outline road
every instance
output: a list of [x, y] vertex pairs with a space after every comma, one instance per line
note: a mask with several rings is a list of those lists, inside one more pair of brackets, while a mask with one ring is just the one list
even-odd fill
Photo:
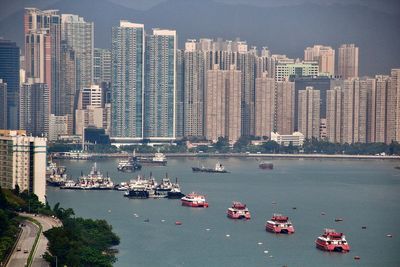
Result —
[[[23, 223], [27, 226], [22, 227], [23, 231], [19, 241], [17, 247], [21, 247], [21, 251], [14, 250], [8, 265], [6, 266], [13, 267], [23, 267], [27, 261], [30, 252], [34, 243], [35, 238], [39, 230], [38, 226], [27, 220]], [[36, 249], [33, 255], [33, 261], [31, 266], [38, 267], [46, 267], [50, 266], [41, 256], [46, 252], [47, 248], [48, 242], [47, 238], [41, 233], [38, 241]], [[21, 216], [30, 217], [34, 219], [42, 225], [42, 233], [54, 227], [58, 227], [62, 225], [59, 220], [51, 217], [43, 216], [39, 215], [35, 216], [31, 214], [20, 213]], [[28, 249], [28, 253], [24, 253], [24, 249]]]
[[[34, 241], [39, 230], [38, 226], [33, 223], [29, 221], [24, 221], [23, 224], [26, 225], [22, 227], [22, 232], [20, 238], [7, 266], [10, 267], [24, 267], [27, 262], [28, 257], [34, 243]], [[29, 251], [25, 254], [24, 252], [25, 250]], [[18, 248], [22, 249], [18, 252]]]

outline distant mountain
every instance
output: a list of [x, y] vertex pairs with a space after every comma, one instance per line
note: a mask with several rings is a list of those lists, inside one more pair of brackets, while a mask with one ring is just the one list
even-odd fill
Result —
[[[400, 24], [400, 17], [371, 9], [358, 5], [329, 5], [303, 4], [295, 6], [279, 7], [258, 7], [243, 5], [232, 5], [215, 2], [211, 0], [170, 0], [159, 4], [148, 10], [140, 11], [121, 6], [105, 0], [70, 0], [56, 2], [47, 8], [59, 9], [63, 13], [72, 13], [82, 15], [86, 20], [95, 22], [95, 47], [110, 47], [111, 39], [111, 27], [117, 25], [120, 19], [125, 19], [144, 24], [149, 33], [153, 27], [177, 29], [180, 48], [187, 38], [214, 38], [219, 37], [232, 40], [239, 36], [241, 40], [247, 40], [249, 45], [254, 45], [258, 47], [268, 46], [273, 53], [281, 53], [293, 57], [303, 57], [303, 51], [305, 47], [316, 43], [330, 45], [336, 48], [342, 43], [356, 43], [360, 48], [360, 74], [388, 73], [392, 67], [400, 67], [400, 36], [397, 29]], [[0, 21], [0, 34], [9, 39], [16, 40], [21, 46], [23, 39], [23, 9]]]

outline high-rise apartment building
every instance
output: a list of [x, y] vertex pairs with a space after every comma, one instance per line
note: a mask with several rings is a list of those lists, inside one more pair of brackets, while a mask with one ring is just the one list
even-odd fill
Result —
[[27, 136], [24, 131], [16, 131], [0, 130], [0, 166], [2, 166], [2, 171], [0, 171], [0, 187], [8, 189], [14, 189], [17, 184], [21, 192], [25, 190], [38, 196], [39, 201], [45, 204], [46, 186], [46, 167], [47, 163], [46, 154], [47, 141], [46, 138]]
[[343, 79], [356, 78], [360, 75], [358, 74], [359, 62], [359, 48], [354, 45], [356, 44], [344, 44], [339, 47], [338, 52], [338, 68], [337, 75], [341, 77]]
[[390, 85], [387, 100], [388, 109], [387, 122], [387, 130], [388, 130], [386, 143], [390, 143], [391, 141], [395, 141], [400, 142], [400, 69], [392, 69], [390, 77]]
[[176, 82], [175, 105], [175, 123], [176, 121], [175, 132], [176, 138], [182, 138], [184, 135], [184, 51], [177, 48], [176, 53]]
[[78, 91], [85, 87], [91, 86], [93, 82], [93, 64], [94, 42], [94, 22], [87, 22], [81, 17], [77, 15], [69, 14], [62, 14], [61, 18], [62, 20], [62, 27], [61, 36], [63, 41], [74, 50], [76, 59], [76, 87]]
[[7, 106], [7, 83], [3, 82], [2, 78], [1, 80], [0, 78], [0, 129], [7, 129], [7, 119], [8, 115]]
[[315, 45], [312, 47], [307, 47], [304, 51], [304, 60], [307, 61], [317, 61], [319, 66], [319, 73], [323, 75], [332, 76], [334, 76], [335, 72], [335, 50], [331, 48], [333, 47], [327, 46], [319, 45]]
[[9, 40], [0, 39], [0, 77], [7, 86], [6, 87], [7, 92], [5, 93], [6, 99], [6, 105], [2, 106], [7, 110], [2, 114], [7, 116], [6, 123], [8, 124], [2, 129], [18, 129], [18, 117], [19, 97], [20, 69], [20, 65], [19, 56], [20, 52], [18, 47], [15, 42], [7, 41]]
[[227, 137], [230, 143], [235, 143], [241, 135], [241, 73], [232, 66], [232, 70], [219, 70], [219, 66], [215, 65], [214, 70], [208, 70], [206, 76], [205, 103], [205, 134], [206, 138], [215, 142], [217, 141], [219, 137]]
[[369, 107], [370, 111], [371, 110], [369, 114], [371, 126], [370, 134], [371, 138], [368, 142], [379, 142], [383, 143], [387, 142], [387, 135], [388, 129], [387, 120], [390, 110], [387, 109], [388, 99], [387, 99], [390, 88], [390, 77], [383, 75], [379, 75], [375, 77], [376, 83], [375, 90], [371, 92]]
[[344, 85], [343, 118], [343, 142], [348, 143], [363, 143], [367, 142], [367, 108], [368, 90], [359, 79], [349, 79], [344, 81]]
[[320, 135], [320, 91], [316, 90], [312, 87], [306, 87], [306, 90], [299, 90], [298, 111], [298, 131], [302, 133], [307, 139], [316, 138], [318, 139]]
[[293, 134], [294, 130], [295, 100], [295, 96], [294, 83], [285, 81], [279, 81], [274, 85], [276, 86], [275, 91], [275, 96], [276, 100], [275, 101], [276, 105], [275, 110], [275, 127], [274, 132], [278, 132], [280, 134], [284, 135]]
[[343, 127], [344, 111], [343, 107], [344, 103], [344, 93], [341, 87], [337, 86], [327, 91], [326, 109], [326, 124], [327, 138], [329, 142], [336, 143], [343, 143]]
[[205, 77], [205, 53], [197, 49], [196, 48], [198, 44], [195, 40], [188, 40], [185, 45], [184, 58], [184, 136], [203, 136], [204, 134], [203, 130], [204, 114], [204, 99]]
[[46, 83], [41, 83], [39, 78], [28, 78], [26, 83], [23, 84], [20, 90], [20, 117], [19, 121], [21, 130], [25, 130], [34, 136], [47, 136], [49, 132], [50, 101], [50, 92], [48, 87]]
[[264, 77], [257, 78], [255, 82], [255, 136], [266, 136], [269, 138], [274, 129], [275, 105], [275, 80], [272, 78], [267, 78], [267, 73], [265, 72]]
[[176, 55], [177, 43], [175, 30], [153, 29], [152, 35], [146, 35], [145, 60], [145, 71], [144, 104], [144, 138], [158, 140], [174, 140], [176, 137], [176, 108], [175, 104], [176, 100]]
[[103, 82], [110, 83], [111, 81], [111, 51], [108, 49], [94, 48], [93, 69], [93, 81], [94, 83], [99, 85]]
[[25, 45], [25, 69], [27, 78], [39, 78], [41, 83], [46, 83], [49, 90], [51, 109], [51, 113], [55, 113], [56, 107], [63, 100], [55, 98], [63, 95], [57, 92], [61, 89], [59, 85], [60, 77], [61, 28], [61, 18], [57, 10], [44, 10], [44, 11], [34, 8], [25, 8], [24, 21]]
[[120, 25], [112, 29], [112, 115], [112, 136], [115, 138], [128, 138], [143, 139], [143, 107], [144, 83], [144, 64], [145, 60], [144, 51], [145, 46], [144, 25], [133, 23], [126, 21], [120, 21]]

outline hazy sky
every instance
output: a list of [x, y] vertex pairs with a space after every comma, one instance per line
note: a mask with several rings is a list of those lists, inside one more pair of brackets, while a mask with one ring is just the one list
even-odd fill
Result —
[[[233, 4], [243, 4], [259, 6], [271, 6], [294, 5], [305, 3], [328, 4], [359, 4], [367, 6], [371, 8], [387, 12], [400, 14], [400, 0], [213, 0], [219, 2]], [[0, 19], [10, 15], [27, 6], [34, 6], [40, 8], [45, 8], [48, 6], [60, 1], [69, 1], [67, 0], [0, 0]], [[167, 0], [108, 0], [108, 1], [139, 10], [143, 10], [148, 9]], [[203, 1], [201, 0], [185, 0], [188, 1]], [[97, 0], [93, 0], [94, 4]]]

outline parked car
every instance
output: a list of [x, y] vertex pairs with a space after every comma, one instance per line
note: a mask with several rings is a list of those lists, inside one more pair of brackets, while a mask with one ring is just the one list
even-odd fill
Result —
[[21, 251], [21, 247], [18, 246], [16, 249], [17, 251]]
[[24, 249], [23, 253], [24, 251], [24, 253], [28, 253], [28, 249]]

